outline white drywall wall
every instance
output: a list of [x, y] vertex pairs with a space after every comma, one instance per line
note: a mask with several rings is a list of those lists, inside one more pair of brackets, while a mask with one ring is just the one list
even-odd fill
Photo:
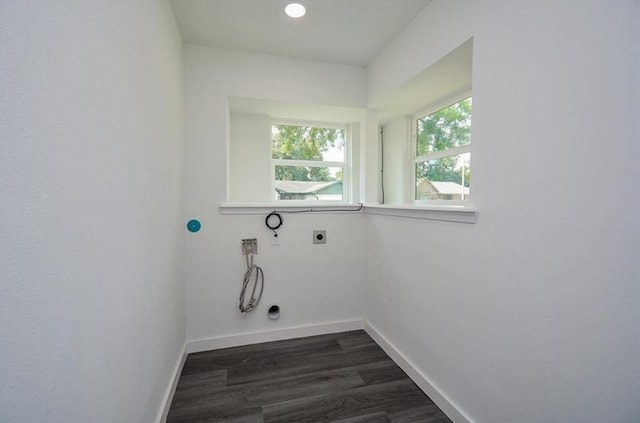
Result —
[[382, 141], [383, 145], [381, 150], [384, 161], [383, 166], [384, 204], [400, 204], [411, 200], [409, 195], [405, 194], [411, 191], [410, 187], [406, 186], [408, 179], [405, 175], [412, 170], [409, 167], [410, 159], [409, 140], [411, 136], [411, 118], [407, 116], [400, 116], [387, 123], [383, 127]]
[[[360, 296], [362, 291], [363, 247], [362, 216], [358, 214], [328, 215], [324, 214], [283, 215], [284, 225], [279, 232], [281, 246], [271, 247], [271, 233], [264, 224], [265, 215], [241, 216], [219, 214], [218, 204], [227, 200], [227, 131], [228, 97], [241, 97], [278, 102], [363, 108], [365, 101], [365, 72], [363, 68], [187, 45], [185, 49], [185, 94], [187, 147], [185, 205], [188, 217], [197, 217], [204, 223], [201, 232], [188, 235], [186, 243], [187, 285], [187, 339], [192, 340], [356, 319], [362, 318], [363, 306]], [[255, 262], [263, 268], [265, 276], [265, 289], [261, 304], [252, 315], [240, 315], [237, 302], [246, 265], [240, 249], [241, 238], [258, 238], [258, 255]], [[327, 245], [312, 245], [313, 229], [327, 229]], [[272, 302], [281, 306], [281, 318], [275, 322], [267, 318], [267, 308]]]
[[21, 1], [0, 3], [0, 333], [0, 420], [4, 423], [47, 422], [155, 422], [184, 345], [183, 218], [181, 207], [182, 113], [182, 43], [169, 5], [165, 1], [147, 0], [128, 2], [70, 0], [62, 2]]
[[539, 2], [434, 0], [367, 69], [370, 100], [384, 97], [469, 37], [474, 39], [473, 82], [474, 112], [472, 177], [479, 218], [475, 225], [367, 216], [366, 318], [474, 422], [632, 422], [640, 420], [639, 264], [637, 138], [637, 102], [630, 93], [637, 92], [637, 58], [637, 1]]
[[229, 163], [228, 167], [229, 181], [229, 201], [245, 203], [266, 202], [272, 201], [271, 170], [271, 117], [263, 115], [230, 113], [229, 126]]
[[[638, 216], [637, 121], [639, 60], [640, 10], [636, 1], [590, 1], [573, 4], [435, 0], [367, 70], [369, 104], [374, 104], [473, 35], [474, 39], [474, 200], [481, 214], [475, 225], [344, 215], [285, 216], [280, 247], [269, 247], [270, 235], [259, 216], [219, 216], [216, 205], [225, 200], [227, 179], [228, 96], [362, 108], [364, 104], [364, 71], [359, 68], [187, 46], [186, 111], [188, 119], [185, 215], [202, 219], [203, 231], [188, 235], [188, 339], [194, 339], [359, 318], [362, 314], [362, 291], [366, 294], [368, 319], [474, 421], [636, 421], [638, 416]], [[0, 6], [0, 176], [1, 196], [0, 396], [0, 421], [153, 421], [184, 341], [184, 295], [181, 284], [183, 220], [180, 212], [181, 100], [180, 40], [165, 2], [67, 2], [63, 5], [7, 1]], [[279, 302], [283, 318], [272, 323], [263, 316], [238, 316], [235, 302], [244, 265], [238, 249], [240, 237], [259, 237], [259, 262], [268, 277], [263, 305]], [[377, 180], [376, 148], [360, 150], [362, 180]], [[309, 233], [316, 228], [328, 229], [328, 245], [312, 246]], [[369, 111], [365, 136], [377, 144], [376, 114]], [[375, 198], [376, 183], [367, 183], [360, 195]]]

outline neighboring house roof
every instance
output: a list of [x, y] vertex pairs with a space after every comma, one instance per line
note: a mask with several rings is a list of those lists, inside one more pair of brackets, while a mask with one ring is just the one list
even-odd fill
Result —
[[341, 181], [320, 182], [316, 181], [275, 181], [275, 187], [276, 191], [294, 194], [312, 194], [327, 188], [331, 186], [343, 182]]
[[[440, 194], [449, 195], [454, 195], [462, 193], [463, 186], [457, 183], [453, 182], [449, 182], [429, 181], [429, 182]], [[467, 195], [469, 194], [469, 187], [464, 187], [464, 194]]]

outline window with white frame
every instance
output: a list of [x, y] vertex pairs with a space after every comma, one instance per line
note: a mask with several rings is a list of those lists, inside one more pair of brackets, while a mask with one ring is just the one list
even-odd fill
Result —
[[274, 122], [271, 127], [272, 185], [273, 200], [280, 200], [343, 201], [349, 201], [348, 194], [349, 168], [348, 164], [349, 136], [348, 127], [344, 125], [310, 123]]
[[414, 119], [413, 156], [413, 197], [416, 202], [443, 201], [464, 201], [469, 199], [471, 178], [470, 168], [471, 152], [471, 134], [472, 100], [470, 96], [454, 103], [430, 112], [417, 115]]

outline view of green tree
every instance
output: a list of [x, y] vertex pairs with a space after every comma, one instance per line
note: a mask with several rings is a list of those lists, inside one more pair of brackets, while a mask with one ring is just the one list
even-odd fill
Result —
[[[272, 159], [309, 160], [319, 161], [323, 160], [323, 154], [331, 148], [344, 148], [345, 138], [344, 130], [340, 129], [287, 125], [272, 125]], [[336, 180], [330, 174], [328, 168], [292, 166], [276, 166], [275, 180], [308, 181], [329, 181]]]
[[[471, 139], [472, 98], [468, 98], [417, 120], [417, 155], [423, 155], [469, 144]], [[462, 163], [461, 156], [449, 156], [434, 160], [416, 163], [416, 180], [426, 179], [432, 181], [447, 181], [462, 184], [468, 187], [470, 183], [470, 172], [467, 160]]]

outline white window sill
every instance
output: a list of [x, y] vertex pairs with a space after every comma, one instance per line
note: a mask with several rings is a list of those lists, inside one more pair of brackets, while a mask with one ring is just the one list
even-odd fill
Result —
[[270, 213], [275, 210], [278, 211], [288, 211], [290, 212], [316, 210], [320, 212], [350, 213], [364, 209], [361, 204], [351, 204], [339, 202], [328, 202], [314, 201], [314, 203], [293, 201], [285, 201], [287, 202], [269, 203], [220, 203], [218, 207], [220, 214], [227, 215], [265, 215]]
[[477, 217], [478, 211], [472, 204], [456, 205], [418, 205], [398, 204], [394, 205], [380, 204], [366, 204], [364, 209], [366, 214], [380, 215], [433, 220], [453, 222], [466, 223], [470, 224], [475, 223]]
[[320, 212], [350, 213], [362, 210], [367, 214], [443, 221], [473, 224], [476, 220], [478, 211], [472, 204], [456, 205], [419, 205], [397, 204], [393, 205], [385, 204], [367, 204], [363, 207], [359, 204], [354, 204], [330, 202], [315, 202], [311, 204], [303, 202], [287, 202], [285, 203], [219, 203], [219, 213], [225, 215], [266, 215], [275, 210], [284, 211], [297, 211], [316, 210]]

